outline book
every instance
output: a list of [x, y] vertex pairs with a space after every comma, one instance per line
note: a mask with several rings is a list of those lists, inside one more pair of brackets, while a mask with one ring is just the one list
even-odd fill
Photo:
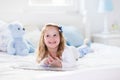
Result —
[[29, 70], [42, 71], [69, 71], [76, 70], [76, 67], [68, 67], [70, 68], [66, 67], [68, 68], [63, 68], [53, 67], [45, 66], [34, 64], [17, 64], [19, 65], [10, 66], [14, 69], [20, 69]]

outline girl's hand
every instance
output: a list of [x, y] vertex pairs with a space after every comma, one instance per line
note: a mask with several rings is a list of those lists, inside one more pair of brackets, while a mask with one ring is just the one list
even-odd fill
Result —
[[57, 58], [59, 57], [52, 58], [50, 55], [47, 59], [46, 57], [46, 61], [45, 59], [44, 64], [52, 67], [62, 67], [61, 59]]
[[62, 67], [62, 65], [61, 61], [58, 57], [54, 57], [56, 58], [52, 61], [48, 63], [53, 67]]
[[49, 56], [45, 59], [44, 64], [50, 66], [50, 63], [54, 61], [54, 59], [50, 56]]

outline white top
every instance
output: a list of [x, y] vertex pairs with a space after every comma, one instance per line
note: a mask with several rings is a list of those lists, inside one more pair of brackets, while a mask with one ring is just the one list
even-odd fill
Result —
[[[77, 60], [80, 56], [80, 54], [78, 50], [76, 50], [78, 49], [72, 46], [65, 46], [65, 48], [62, 54], [62, 68], [68, 67], [72, 67], [76, 65]], [[44, 65], [44, 63], [43, 63], [45, 59], [43, 59], [40, 64], [40, 65]]]

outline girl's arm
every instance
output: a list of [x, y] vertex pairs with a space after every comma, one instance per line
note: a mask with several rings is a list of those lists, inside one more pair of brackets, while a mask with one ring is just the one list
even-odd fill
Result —
[[69, 47], [65, 49], [62, 55], [62, 65], [63, 69], [65, 67], [72, 67], [76, 66], [76, 59], [74, 54], [76, 54], [76, 52], [74, 52], [72, 48]]

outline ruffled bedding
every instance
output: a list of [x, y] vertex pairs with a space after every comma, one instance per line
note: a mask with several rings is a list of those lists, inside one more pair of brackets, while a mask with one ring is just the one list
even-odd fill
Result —
[[[39, 68], [35, 61], [35, 54], [31, 54], [27, 56], [19, 56], [9, 55], [5, 53], [7, 52], [0, 52], [0, 80], [8, 80], [6, 79], [13, 80], [54, 80], [52, 79], [56, 80], [57, 77], [57, 80], [62, 80], [61, 76], [62, 77], [63, 77], [70, 80], [75, 80], [73, 79], [79, 80], [82, 76], [81, 77], [80, 74], [87, 73], [86, 75], [88, 75], [87, 71], [89, 72], [91, 69], [91, 71], [105, 69], [104, 71], [108, 69], [111, 69], [108, 71], [108, 75], [107, 77], [111, 76], [109, 75], [109, 71], [113, 70], [111, 73], [115, 74], [116, 71], [113, 71], [115, 70], [119, 71], [116, 74], [120, 73], [120, 47], [110, 46], [102, 44], [94, 43], [92, 43], [91, 47], [94, 51], [91, 53], [89, 53], [83, 57], [79, 59], [76, 66], [68, 69], [69, 68], [64, 69], [64, 70], [43, 68]], [[79, 76], [80, 77], [75, 78], [76, 75], [79, 75]], [[120, 78], [120, 77], [117, 76], [117, 80], [119, 80]], [[71, 73], [73, 77], [70, 77]], [[84, 79], [85, 78], [81, 79], [84, 80]], [[107, 80], [110, 78], [106, 79]], [[91, 79], [94, 80], [96, 79]], [[99, 74], [98, 76], [100, 76]], [[107, 76], [103, 76], [105, 77]], [[113, 80], [112, 78], [111, 80]]]

